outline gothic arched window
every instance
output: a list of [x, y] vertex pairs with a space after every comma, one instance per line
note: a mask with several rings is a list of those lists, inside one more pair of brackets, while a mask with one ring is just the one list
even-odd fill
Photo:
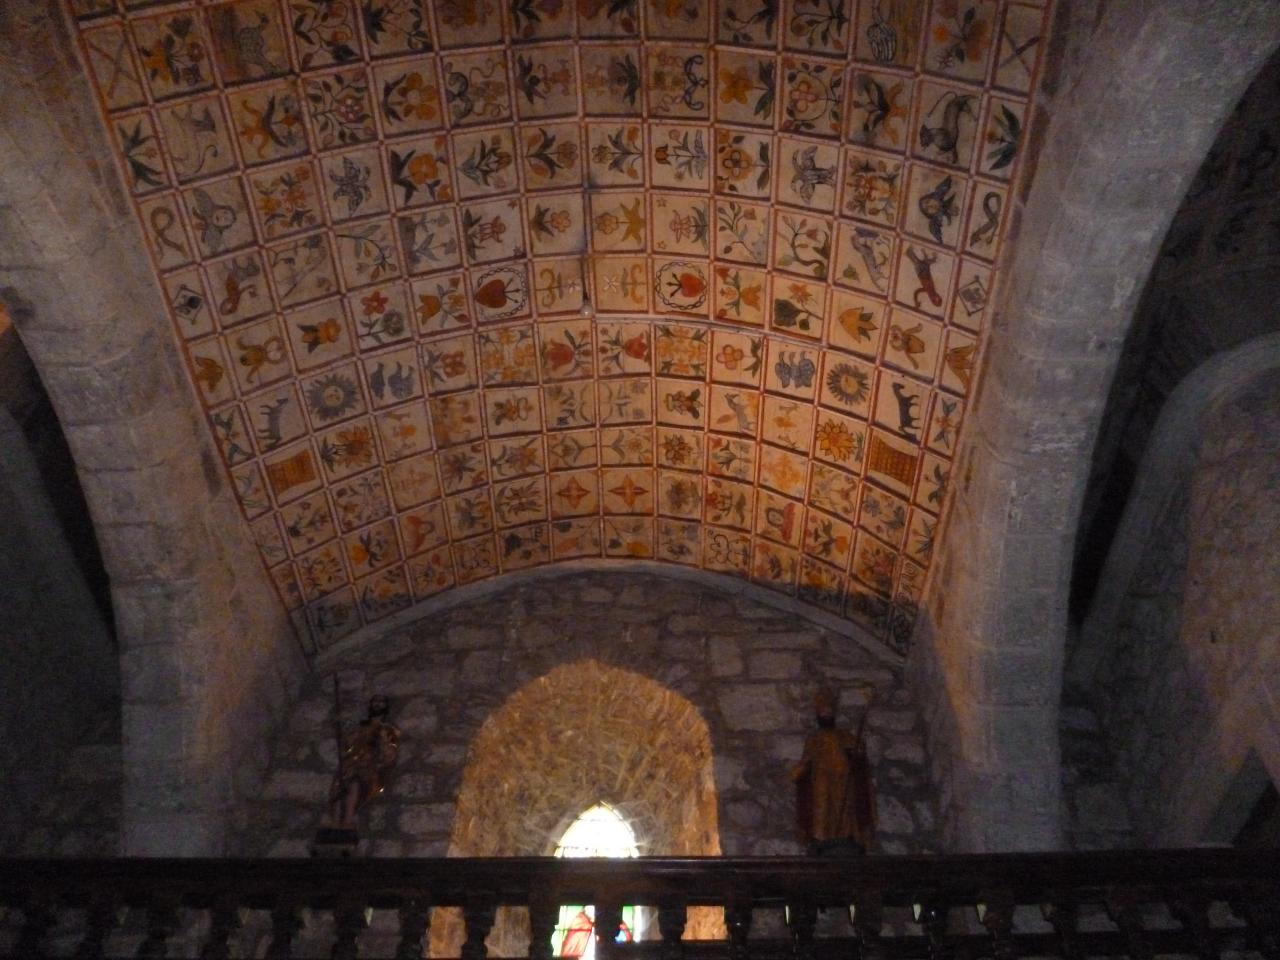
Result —
[[[617, 811], [601, 801], [580, 814], [565, 831], [555, 849], [556, 857], [599, 857], [622, 858], [639, 856], [633, 830]], [[552, 939], [553, 957], [579, 957], [592, 960], [595, 946], [593, 905], [562, 905]], [[636, 930], [639, 910], [633, 906], [624, 906], [622, 910], [622, 926], [618, 936], [619, 943], [631, 941]]]

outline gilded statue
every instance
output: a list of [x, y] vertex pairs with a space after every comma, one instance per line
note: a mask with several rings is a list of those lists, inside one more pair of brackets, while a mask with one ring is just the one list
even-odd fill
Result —
[[836, 694], [828, 688], [822, 688], [815, 698], [817, 729], [807, 737], [802, 758], [791, 773], [796, 789], [798, 830], [810, 853], [832, 855], [865, 853], [871, 841], [875, 820], [875, 802], [869, 763], [867, 759], [863, 734], [869, 707], [864, 711], [856, 733], [838, 729], [836, 725]]
[[383, 792], [387, 778], [398, 760], [400, 730], [388, 722], [389, 704], [386, 696], [376, 695], [369, 700], [367, 717], [351, 735], [341, 740], [342, 746], [330, 793], [330, 812], [335, 825], [344, 829], [355, 829], [357, 812], [370, 800]]

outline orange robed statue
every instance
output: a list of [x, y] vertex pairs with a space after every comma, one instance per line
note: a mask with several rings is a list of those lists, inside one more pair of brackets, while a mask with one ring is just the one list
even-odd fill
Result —
[[355, 828], [357, 811], [367, 802], [381, 793], [387, 777], [396, 763], [399, 750], [400, 731], [387, 721], [389, 706], [386, 696], [374, 696], [369, 701], [368, 716], [352, 734], [343, 741], [338, 766], [330, 793], [331, 814], [336, 826], [346, 829]]
[[836, 694], [825, 687], [818, 692], [815, 702], [818, 729], [806, 739], [802, 760], [791, 770], [797, 791], [797, 827], [812, 854], [864, 854], [870, 842], [875, 823], [875, 807], [870, 770], [863, 740], [863, 728], [869, 708], [864, 713], [856, 734], [835, 728]]

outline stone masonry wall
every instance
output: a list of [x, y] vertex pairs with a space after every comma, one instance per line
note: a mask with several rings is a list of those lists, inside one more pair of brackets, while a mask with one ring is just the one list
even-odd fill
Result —
[[[1280, 552], [1274, 547], [1280, 535], [1280, 374], [1272, 372], [1207, 417], [1193, 478], [1172, 502], [1161, 528], [1153, 535], [1124, 604], [1111, 654], [1097, 674], [1106, 708], [1105, 723], [1116, 747], [1119, 769], [1128, 772], [1128, 805], [1139, 839], [1147, 843], [1193, 843], [1209, 838], [1202, 832], [1243, 761], [1245, 752], [1275, 741], [1274, 693], [1280, 662], [1280, 597], [1273, 588], [1280, 580]], [[1156, 781], [1165, 789], [1148, 789]]]
[[0, 778], [0, 852], [15, 850], [32, 823], [32, 817], [53, 788], [69, 754], [105, 706], [119, 712], [120, 682], [115, 650], [41, 480], [38, 463], [19, 426], [0, 403], [0, 644]]
[[[590, 661], [636, 673], [693, 704], [710, 734], [720, 849], [728, 855], [792, 854], [801, 851], [794, 835], [793, 788], [788, 775], [812, 726], [812, 694], [822, 679], [842, 691], [840, 723], [851, 726], [874, 695], [866, 733], [880, 808], [876, 850], [892, 854], [938, 850], [935, 808], [926, 783], [923, 729], [896, 663], [853, 639], [761, 602], [746, 586], [727, 579], [725, 589], [647, 572], [575, 572], [529, 579], [422, 619], [370, 644], [331, 655], [301, 693], [256, 801], [240, 810], [240, 852], [246, 855], [305, 855], [312, 833], [322, 820], [336, 755], [331, 723], [333, 670], [340, 677], [348, 725], [374, 691], [392, 697], [392, 720], [404, 731], [399, 764], [385, 794], [363, 811], [363, 851], [376, 856], [437, 856], [449, 853], [457, 800], [473, 745], [485, 721], [523, 686], [564, 665]], [[548, 759], [575, 746], [556, 742], [554, 715], [526, 731], [526, 748]], [[609, 730], [621, 749], [654, 736], [638, 710], [618, 711], [634, 728]], [[536, 837], [530, 848], [550, 853], [556, 836]], [[644, 852], [678, 852], [657, 839]], [[565, 809], [563, 825], [581, 810]]]

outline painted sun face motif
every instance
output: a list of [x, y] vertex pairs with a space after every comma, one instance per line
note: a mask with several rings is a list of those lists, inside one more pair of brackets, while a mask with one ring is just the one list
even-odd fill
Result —
[[351, 378], [339, 373], [332, 373], [318, 379], [307, 390], [307, 400], [311, 411], [323, 422], [332, 421], [354, 410], [358, 401], [358, 392], [355, 382]]

